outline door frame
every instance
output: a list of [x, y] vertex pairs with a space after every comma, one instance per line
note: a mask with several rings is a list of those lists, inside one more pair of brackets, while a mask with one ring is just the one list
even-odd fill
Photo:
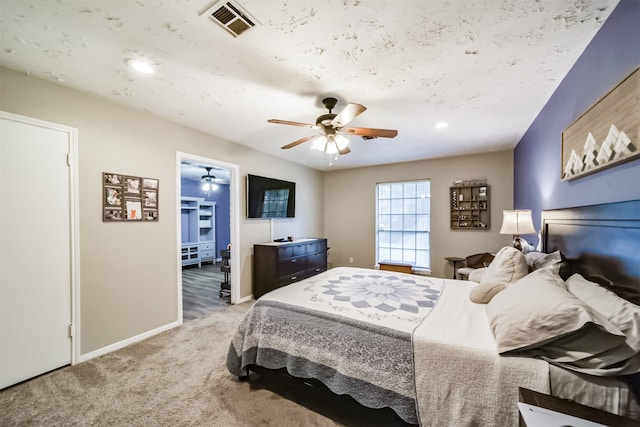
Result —
[[69, 226], [70, 234], [69, 238], [70, 244], [70, 305], [71, 311], [70, 315], [71, 321], [69, 332], [71, 343], [70, 353], [71, 366], [79, 362], [81, 343], [80, 277], [80, 256], [79, 195], [78, 152], [78, 132], [76, 128], [3, 111], [0, 110], [0, 118], [65, 133], [68, 135], [68, 153], [67, 162], [69, 169], [69, 180], [68, 184], [69, 196]]
[[[183, 322], [182, 277], [182, 272], [181, 251], [182, 245], [180, 232], [181, 228], [181, 216], [180, 212], [181, 200], [181, 167], [182, 161], [193, 161], [227, 169], [230, 171], [230, 189], [229, 193], [230, 197], [230, 243], [234, 249], [231, 252], [230, 264], [235, 266], [239, 266], [240, 218], [240, 192], [239, 165], [234, 164], [198, 155], [177, 151], [176, 154], [176, 200], [175, 204], [177, 213], [176, 217], [176, 233], [177, 237], [176, 248], [177, 267], [178, 317], [179, 323]], [[240, 279], [239, 274], [231, 274], [230, 295], [231, 304], [235, 304], [239, 302], [240, 290]]]

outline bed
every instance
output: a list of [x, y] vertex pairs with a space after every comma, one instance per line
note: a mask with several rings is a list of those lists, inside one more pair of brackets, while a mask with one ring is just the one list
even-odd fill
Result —
[[[638, 374], [632, 375], [640, 356], [630, 354], [626, 346], [629, 339], [603, 320], [588, 333], [600, 334], [595, 341], [592, 335], [567, 334], [539, 345], [515, 345], [504, 338], [514, 337], [509, 327], [517, 322], [501, 320], [513, 305], [509, 298], [520, 294], [513, 289], [535, 289], [525, 281], [539, 280], [538, 275], [552, 275], [549, 268], [541, 268], [510, 284], [486, 304], [471, 302], [470, 296], [482, 283], [367, 269], [339, 267], [266, 294], [257, 301], [239, 325], [229, 348], [226, 366], [233, 375], [244, 377], [256, 368], [285, 369], [294, 377], [318, 379], [337, 395], [347, 394], [364, 406], [372, 408], [390, 407], [406, 422], [424, 425], [518, 425], [518, 387], [571, 399], [630, 417], [640, 416], [634, 390], [638, 382]], [[580, 273], [586, 282], [596, 281], [631, 302], [640, 292], [640, 200], [605, 205], [543, 212], [544, 253], [562, 253], [562, 280]], [[602, 374], [608, 366], [573, 352], [558, 354], [558, 346], [576, 343], [607, 343], [607, 350], [625, 347], [625, 356], [612, 352], [615, 368]], [[508, 309], [500, 311], [500, 303]]]

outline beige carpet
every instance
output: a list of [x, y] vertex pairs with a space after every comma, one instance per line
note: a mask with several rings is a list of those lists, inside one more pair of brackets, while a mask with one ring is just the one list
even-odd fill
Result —
[[329, 395], [319, 387], [309, 387], [298, 383], [288, 384], [283, 376], [265, 376], [253, 375], [250, 381], [240, 382], [228, 373], [225, 363], [228, 344], [235, 328], [251, 304], [245, 303], [190, 321], [179, 327], [112, 353], [73, 366], [67, 367], [0, 391], [0, 426], [331, 426], [335, 425], [376, 426], [405, 425], [391, 410], [368, 410], [348, 398]]

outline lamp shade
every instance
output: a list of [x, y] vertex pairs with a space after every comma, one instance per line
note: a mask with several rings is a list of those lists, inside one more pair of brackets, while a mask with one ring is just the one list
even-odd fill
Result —
[[342, 150], [346, 149], [349, 144], [349, 139], [342, 135], [328, 134], [330, 135], [321, 135], [313, 140], [311, 147], [313, 149], [324, 152], [331, 155], [336, 154]]
[[500, 230], [500, 234], [520, 235], [527, 234], [535, 234], [536, 231], [533, 225], [531, 210], [503, 210], [503, 222]]

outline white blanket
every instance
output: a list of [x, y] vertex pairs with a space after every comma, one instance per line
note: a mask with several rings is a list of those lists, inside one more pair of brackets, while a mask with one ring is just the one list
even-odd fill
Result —
[[415, 330], [413, 338], [416, 392], [419, 419], [422, 426], [518, 426], [518, 386], [549, 394], [549, 371], [547, 362], [528, 358], [502, 357], [498, 355], [493, 335], [489, 328], [484, 305], [472, 303], [467, 296], [476, 282], [445, 280], [445, 287], [435, 308]]

